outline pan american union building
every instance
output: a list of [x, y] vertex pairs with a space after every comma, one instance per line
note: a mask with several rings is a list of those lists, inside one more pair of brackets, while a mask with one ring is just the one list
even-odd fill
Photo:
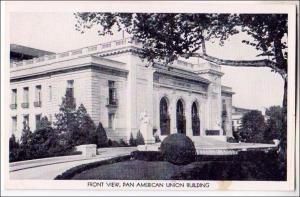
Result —
[[166, 136], [172, 133], [184, 133], [195, 142], [206, 137], [222, 140], [232, 136], [232, 128], [231, 113], [233, 92], [230, 87], [221, 86], [221, 78], [223, 74], [220, 66], [200, 59], [195, 63], [179, 60], [167, 67], [157, 63], [148, 68], [137, 53], [142, 46], [131, 38], [123, 39], [57, 54], [49, 54], [27, 60], [11, 63], [10, 77], [11, 99], [10, 107], [11, 125], [11, 132], [20, 138], [24, 120], [29, 123], [31, 130], [35, 130], [42, 116], [47, 116], [50, 121], [54, 121], [55, 115], [58, 111], [67, 87], [71, 90], [76, 100], [76, 105], [84, 104], [90, 116], [96, 124], [100, 121], [106, 130], [108, 138], [115, 140], [123, 139], [128, 142], [131, 133], [135, 136], [140, 126], [140, 115], [147, 113], [152, 129], [142, 134], [146, 143], [153, 143], [153, 132], [159, 135], [161, 140]]

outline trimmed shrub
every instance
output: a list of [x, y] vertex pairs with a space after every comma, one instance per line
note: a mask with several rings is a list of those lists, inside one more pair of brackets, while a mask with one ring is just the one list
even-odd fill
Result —
[[108, 139], [108, 146], [112, 146], [113, 143], [111, 139]]
[[136, 146], [136, 141], [133, 137], [133, 135], [134, 134], [130, 133], [129, 145], [132, 146]]
[[153, 136], [154, 136], [155, 142], [156, 143], [162, 142], [161, 141], [159, 135], [157, 131], [158, 130], [156, 130]]
[[20, 151], [19, 149], [20, 145], [16, 139], [14, 134], [13, 133], [9, 140], [9, 162], [11, 162], [18, 161], [19, 159], [19, 151]]
[[190, 163], [194, 161], [195, 161], [196, 155], [196, 150], [194, 144], [190, 138], [183, 134], [176, 133], [170, 135], [163, 140], [161, 144], [160, 149], [164, 159], [165, 160], [171, 163], [178, 165], [182, 165]]
[[112, 164], [118, 162], [126, 161], [130, 159], [130, 155], [124, 155], [126, 156], [121, 156], [110, 159], [100, 161], [92, 162], [94, 163], [83, 164], [72, 168], [66, 171], [54, 178], [54, 180], [68, 180], [75, 176], [77, 174], [90, 169], [98, 167], [98, 166]]
[[100, 147], [105, 147], [109, 146], [109, 143], [105, 129], [103, 127], [101, 122], [100, 121], [96, 130], [97, 142], [97, 146]]
[[227, 137], [226, 140], [228, 143], [238, 143], [238, 142], [235, 138], [231, 137]]
[[137, 160], [150, 161], [162, 161], [163, 159], [163, 154], [162, 156], [161, 152], [155, 151], [133, 151], [131, 154], [132, 158]]
[[127, 143], [122, 139], [120, 139], [119, 142], [119, 146], [121, 147], [125, 147], [129, 146], [128, 143]]
[[145, 144], [143, 136], [141, 132], [140, 133], [140, 129], [137, 133], [136, 140], [136, 145], [144, 145]]

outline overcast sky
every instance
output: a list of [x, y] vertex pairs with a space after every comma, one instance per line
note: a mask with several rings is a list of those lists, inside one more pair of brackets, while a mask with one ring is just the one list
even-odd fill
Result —
[[[122, 33], [118, 32], [114, 36], [98, 37], [96, 30], [90, 30], [83, 34], [76, 31], [75, 26], [76, 20], [72, 13], [30, 13], [12, 13], [9, 20], [10, 32], [10, 43], [18, 44], [54, 52], [61, 52], [109, 41], [122, 38]], [[235, 94], [233, 97], [233, 105], [235, 106], [253, 109], [262, 109], [274, 105], [281, 105], [283, 94], [283, 81], [279, 75], [271, 72], [269, 68], [242, 68], [223, 66], [222, 70], [225, 74], [222, 78], [222, 84], [228, 86], [232, 87]], [[235, 35], [228, 40], [222, 48], [216, 43], [207, 44], [207, 52], [209, 55], [227, 59], [238, 60], [256, 59], [257, 52], [254, 48], [241, 43], [241, 40], [247, 35]]]

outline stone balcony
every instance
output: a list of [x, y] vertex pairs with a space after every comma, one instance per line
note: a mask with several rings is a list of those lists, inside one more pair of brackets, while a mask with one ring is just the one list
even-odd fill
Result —
[[35, 101], [34, 103], [34, 107], [41, 107], [42, 103], [41, 101]]
[[29, 103], [27, 102], [25, 102], [21, 104], [21, 107], [25, 109], [25, 108], [29, 108]]
[[10, 107], [12, 110], [17, 109], [17, 104], [10, 104]]
[[219, 136], [220, 134], [220, 130], [206, 130], [205, 133], [207, 136]]
[[108, 97], [107, 102], [106, 106], [108, 107], [112, 107], [114, 108], [118, 107], [118, 99], [109, 99]]

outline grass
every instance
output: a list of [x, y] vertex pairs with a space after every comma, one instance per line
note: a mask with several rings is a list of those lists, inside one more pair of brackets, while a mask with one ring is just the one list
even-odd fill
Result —
[[120, 162], [112, 164], [100, 166], [83, 172], [75, 175], [72, 179], [83, 180], [87, 179], [92, 180], [170, 180], [175, 173], [181, 172], [190, 168], [194, 166], [194, 164], [191, 164], [183, 166], [179, 166], [163, 161], [149, 161], [131, 160], [129, 161]]
[[129, 160], [100, 166], [75, 174], [71, 179], [80, 180], [272, 180], [274, 181], [283, 180], [276, 165], [270, 166], [269, 163], [260, 162], [259, 160], [253, 161], [199, 161], [184, 165], [179, 166], [163, 161], [151, 161]]

